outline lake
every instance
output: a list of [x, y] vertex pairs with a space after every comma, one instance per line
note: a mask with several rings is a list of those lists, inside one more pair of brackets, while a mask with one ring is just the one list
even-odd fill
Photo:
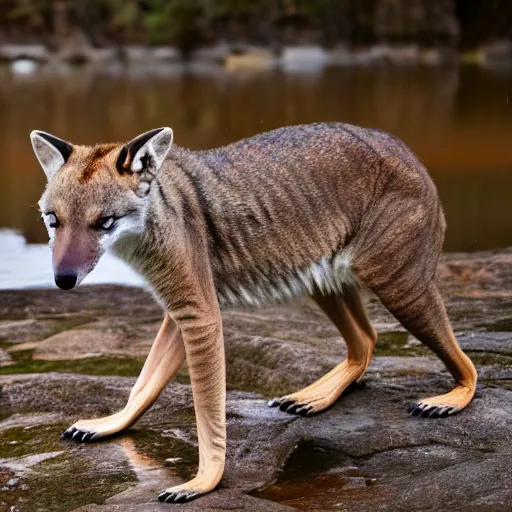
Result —
[[[28, 75], [13, 74], [7, 67], [0, 68], [0, 151], [2, 156], [0, 198], [0, 228], [11, 230], [0, 237], [11, 242], [0, 244], [0, 288], [50, 285], [51, 279], [38, 275], [42, 253], [33, 244], [45, 244], [47, 237], [36, 206], [45, 184], [45, 178], [31, 149], [29, 134], [32, 129], [44, 130], [75, 143], [90, 144], [97, 142], [127, 140], [146, 130], [167, 125], [173, 128], [177, 145], [199, 149], [210, 148], [280, 126], [321, 121], [340, 121], [384, 129], [403, 139], [427, 166], [439, 190], [448, 222], [445, 251], [471, 251], [512, 246], [512, 71], [465, 66], [458, 68], [401, 67], [331, 68], [313, 72], [289, 72], [270, 70], [257, 72], [225, 71], [220, 68], [206, 67], [188, 70], [178, 67], [134, 71], [118, 69], [95, 71], [86, 68], [64, 69], [47, 68]], [[13, 231], [25, 238], [26, 244]]]

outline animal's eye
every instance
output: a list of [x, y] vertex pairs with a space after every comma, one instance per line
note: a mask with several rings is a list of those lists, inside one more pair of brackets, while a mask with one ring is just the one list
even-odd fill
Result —
[[47, 215], [48, 223], [51, 228], [57, 228], [60, 226], [60, 222], [59, 220], [53, 212], [49, 212]]
[[107, 231], [113, 228], [115, 221], [114, 217], [103, 217], [105, 218], [100, 218], [97, 223], [97, 227], [98, 229], [107, 230]]

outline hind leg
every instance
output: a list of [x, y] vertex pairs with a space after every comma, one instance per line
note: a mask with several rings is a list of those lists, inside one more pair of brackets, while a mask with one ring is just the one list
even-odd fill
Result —
[[341, 363], [324, 376], [309, 386], [295, 393], [269, 401], [269, 406], [274, 407], [279, 406], [281, 410], [294, 414], [305, 416], [317, 413], [331, 406], [348, 386], [363, 375], [370, 363], [376, 341], [376, 333], [370, 323], [358, 292], [355, 288], [349, 288], [342, 294], [316, 295], [312, 297], [338, 328], [347, 345], [347, 358]]
[[465, 408], [471, 401], [476, 390], [477, 374], [473, 364], [460, 348], [452, 330], [441, 296], [435, 283], [431, 281], [420, 296], [411, 301], [407, 301], [402, 295], [401, 300], [397, 300], [398, 295], [390, 289], [388, 294], [385, 289], [380, 291], [379, 295], [383, 303], [407, 330], [439, 356], [456, 381], [456, 387], [448, 393], [438, 396], [421, 399], [411, 404], [409, 411], [412, 416], [433, 417], [444, 417], [458, 412]]

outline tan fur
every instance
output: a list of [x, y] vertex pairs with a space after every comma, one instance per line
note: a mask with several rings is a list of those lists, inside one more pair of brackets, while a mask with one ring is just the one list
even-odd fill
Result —
[[[347, 359], [318, 381], [302, 390], [270, 402], [294, 414], [312, 414], [331, 406], [350, 383], [362, 376], [369, 365], [377, 337], [359, 298], [359, 286], [368, 286], [411, 333], [437, 353], [457, 381], [456, 389], [443, 396], [424, 399], [413, 406], [412, 415], [448, 415], [463, 409], [474, 395], [476, 383], [475, 367], [458, 347], [434, 279], [446, 225], [436, 190], [423, 165], [401, 141], [381, 131], [334, 123], [283, 128], [213, 150], [196, 152], [174, 146], [167, 154], [173, 132], [161, 129], [146, 133], [126, 144], [97, 146], [93, 148], [74, 146], [68, 157], [55, 175], [55, 167], [63, 158], [52, 154], [41, 132], [34, 132], [36, 154], [51, 178], [40, 203], [43, 214], [55, 213], [61, 224], [56, 230], [49, 229], [54, 245], [54, 271], [84, 276], [108, 247], [144, 276], [167, 312], [164, 323], [124, 410], [108, 418], [78, 422], [64, 436], [87, 441], [120, 431], [132, 423], [146, 410], [173, 376], [186, 353], [191, 380], [198, 428], [200, 463], [196, 479], [163, 492], [159, 499], [182, 502], [214, 489], [220, 480], [224, 467], [226, 444], [225, 409], [225, 367], [220, 304], [258, 305], [309, 293], [339, 329], [348, 346]], [[111, 233], [97, 228], [98, 222], [108, 216], [116, 219]]]
[[113, 143], [109, 144], [97, 144], [87, 156], [87, 161], [82, 164], [83, 168], [81, 174], [78, 179], [80, 183], [85, 183], [91, 179], [95, 173], [99, 171], [104, 165], [108, 165], [108, 160], [104, 162], [104, 158], [108, 155], [108, 153], [118, 148], [118, 144]]
[[307, 415], [317, 413], [331, 406], [351, 383], [363, 376], [371, 361], [377, 338], [377, 334], [369, 321], [357, 290], [352, 287], [348, 287], [343, 294], [329, 295], [316, 294], [313, 298], [338, 328], [347, 345], [347, 359], [321, 378], [306, 388], [277, 400], [271, 401], [271, 405], [280, 405], [288, 412]]
[[90, 440], [95, 440], [118, 432], [130, 426], [150, 407], [169, 381], [174, 377], [185, 357], [184, 346], [180, 331], [172, 320], [166, 316], [139, 377], [131, 392], [128, 402], [123, 410], [111, 416], [92, 420], [82, 420], [77, 422], [72, 426], [83, 432], [94, 433]]

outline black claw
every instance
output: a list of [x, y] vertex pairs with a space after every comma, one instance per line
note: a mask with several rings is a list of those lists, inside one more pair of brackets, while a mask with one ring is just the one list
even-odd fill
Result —
[[274, 398], [268, 401], [268, 406], [271, 407], [275, 407], [279, 406], [280, 402], [280, 399], [278, 398]]
[[166, 499], [165, 502], [168, 503], [173, 503], [177, 502], [177, 493], [170, 493]]
[[411, 414], [415, 410], [418, 405], [419, 404], [414, 402], [412, 403], [411, 403], [408, 409], [408, 413]]
[[434, 407], [429, 415], [429, 418], [439, 418], [439, 414], [442, 408], [443, 407], [436, 406], [438, 407]]
[[444, 418], [458, 411], [456, 407], [452, 406], [448, 406], [440, 405], [441, 406], [428, 405], [422, 408], [419, 404], [411, 404], [409, 411], [409, 416], [416, 416], [424, 418]]
[[300, 416], [305, 417], [307, 416], [311, 408], [310, 406], [305, 406], [298, 410], [297, 412]]
[[186, 491], [162, 492], [158, 497], [159, 502], [171, 503], [182, 503], [186, 502], [191, 501], [200, 495], [200, 493], [196, 491], [190, 490], [192, 491]]
[[423, 409], [419, 406], [417, 406], [411, 411], [410, 415], [413, 416], [417, 416], [421, 414], [422, 410]]
[[74, 427], [73, 427], [60, 434], [60, 438], [64, 440], [71, 440], [75, 442], [82, 443], [89, 443], [92, 438], [95, 434], [95, 432], [81, 431]]
[[295, 403], [286, 409], [287, 414], [288, 413], [293, 414], [297, 414], [297, 411], [304, 406], [302, 405], [304, 404], [297, 403]]
[[64, 440], [65, 439], [71, 439], [72, 435], [76, 432], [77, 429], [73, 427], [65, 431], [61, 434], [60, 438]]
[[439, 415], [440, 418], [444, 418], [447, 417], [451, 409], [452, 408], [446, 408], [442, 407], [440, 412]]
[[293, 400], [286, 400], [280, 404], [279, 407], [281, 411], [286, 412], [287, 408], [291, 405], [295, 403], [295, 401]]
[[158, 500], [161, 502], [166, 502], [167, 498], [169, 497], [171, 493], [165, 492], [163, 492], [158, 496]]
[[88, 443], [90, 441], [94, 434], [93, 432], [86, 432], [82, 438], [81, 442], [86, 443]]
[[421, 417], [426, 418], [427, 418], [431, 415], [430, 414], [435, 407], [433, 406], [428, 406], [424, 408], [421, 413]]

